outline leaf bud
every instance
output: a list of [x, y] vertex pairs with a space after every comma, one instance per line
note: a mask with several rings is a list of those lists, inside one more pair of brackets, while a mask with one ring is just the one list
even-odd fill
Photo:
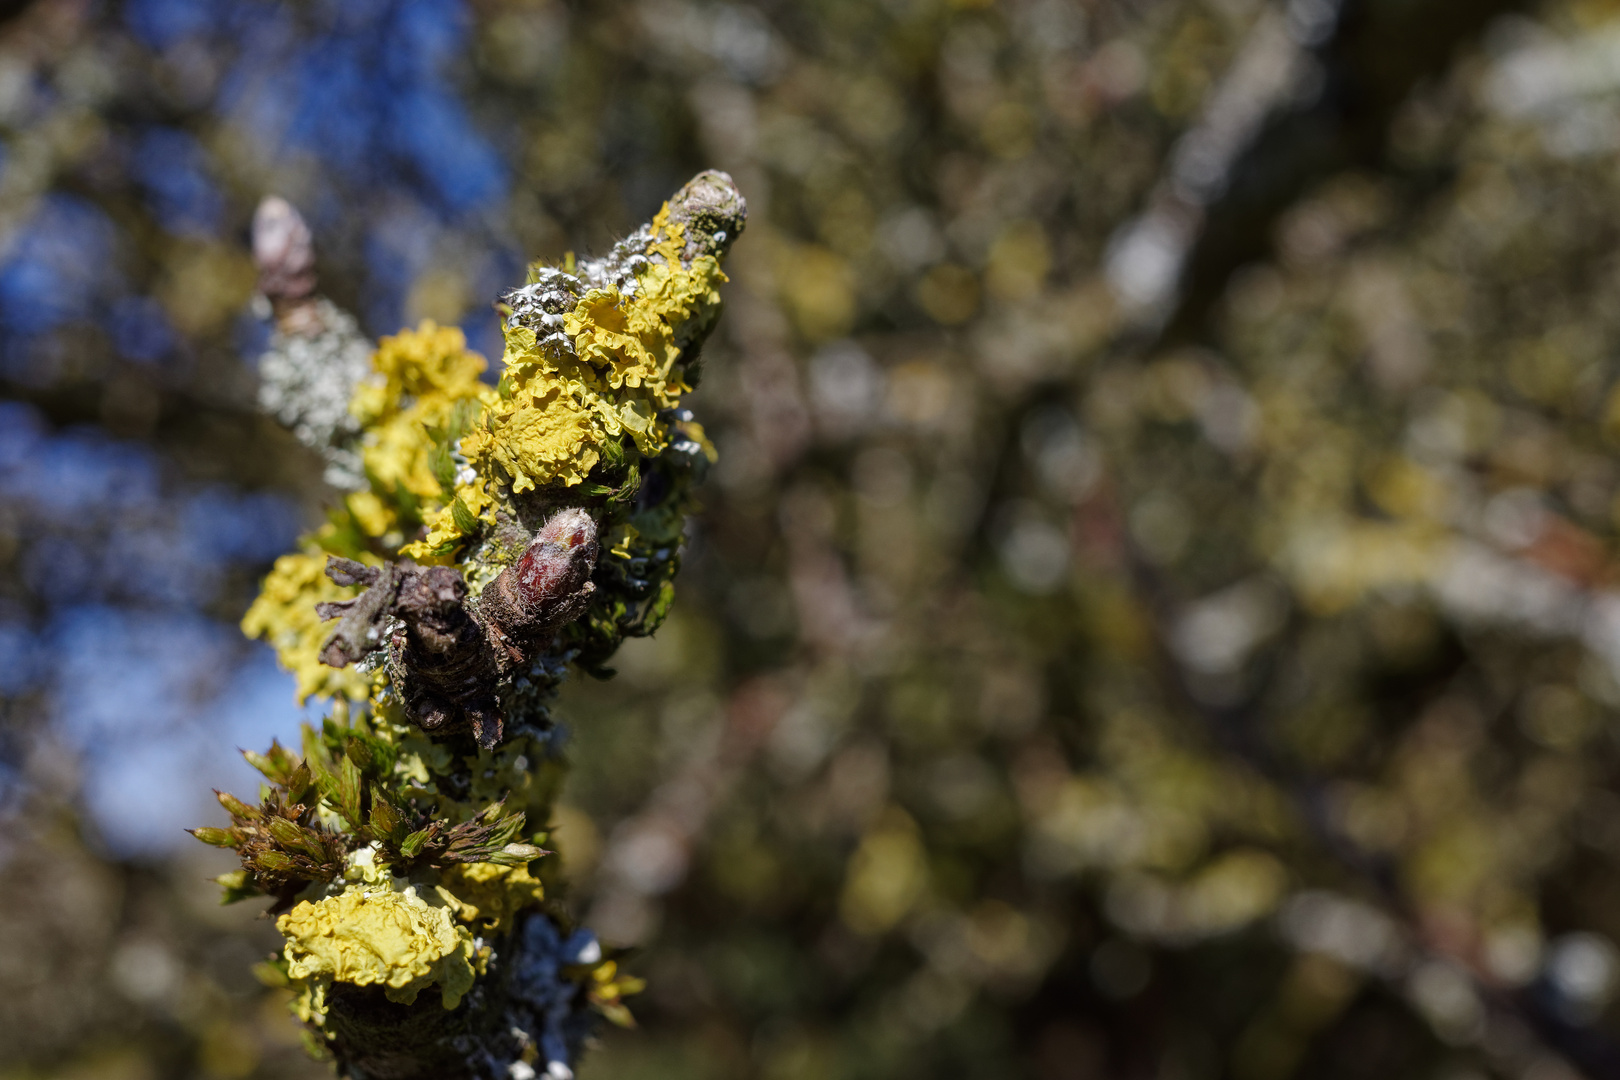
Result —
[[559, 627], [583, 614], [595, 589], [590, 579], [599, 554], [596, 522], [582, 509], [565, 509], [554, 515], [543, 525], [518, 562], [502, 571], [485, 591], [480, 604], [480, 615], [511, 645], [526, 653], [529, 647], [544, 644]]
[[216, 791], [216, 796], [221, 805], [234, 817], [250, 820], [256, 820], [262, 815], [258, 809], [244, 802], [230, 793]]
[[312, 233], [299, 212], [286, 200], [277, 196], [270, 196], [262, 200], [255, 213], [252, 226], [253, 256], [260, 273], [259, 289], [268, 299], [286, 301], [302, 299], [314, 292], [316, 281]]

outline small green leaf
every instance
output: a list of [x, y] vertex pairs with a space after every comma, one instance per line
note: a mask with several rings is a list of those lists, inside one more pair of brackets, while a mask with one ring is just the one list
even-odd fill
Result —
[[394, 834], [404, 825], [397, 809], [386, 799], [378, 797], [374, 793], [369, 822], [372, 832], [380, 838], [393, 838]]
[[386, 742], [366, 732], [354, 731], [347, 736], [344, 745], [345, 755], [356, 764], [364, 775], [373, 780], [384, 780], [392, 773], [397, 756], [397, 750]]
[[280, 817], [271, 817], [266, 824], [266, 828], [278, 845], [288, 848], [301, 848], [304, 843], [304, 832], [296, 823]]
[[245, 870], [237, 870], [218, 876], [213, 880], [223, 888], [221, 904], [226, 905], [260, 895], [260, 891], [254, 886], [250, 873]]
[[430, 826], [408, 835], [400, 845], [400, 851], [402, 856], [407, 859], [415, 858], [419, 854], [423, 847], [432, 837], [437, 830]]
[[364, 778], [359, 769], [346, 754], [337, 765], [335, 773], [322, 773], [318, 778], [322, 794], [334, 810], [347, 821], [350, 827], [358, 831], [363, 828], [364, 820], [361, 812]]
[[290, 873], [296, 869], [296, 864], [291, 857], [280, 851], [273, 849], [267, 849], [257, 853], [251, 860], [256, 870], [274, 873]]
[[323, 738], [324, 731], [306, 723], [302, 729], [302, 741], [303, 757], [318, 780], [323, 772], [328, 756]]
[[216, 797], [222, 806], [235, 817], [251, 820], [257, 820], [261, 815], [259, 810], [228, 793], [216, 791]]
[[476, 533], [479, 527], [478, 520], [458, 496], [451, 504], [452, 517], [457, 528], [464, 534], [470, 535]]
[[283, 957], [277, 957], [254, 964], [251, 971], [260, 983], [270, 988], [283, 989], [290, 986], [290, 978], [288, 970], [288, 963]]
[[486, 860], [497, 865], [510, 866], [524, 865], [534, 859], [552, 853], [535, 845], [514, 843], [506, 845], [498, 851], [490, 854]]
[[372, 750], [363, 739], [351, 736], [346, 743], [345, 749], [346, 757], [363, 773], [370, 773], [375, 763], [375, 756]]
[[312, 802], [327, 795], [329, 790], [335, 787], [335, 776], [317, 761], [311, 761], [310, 766], [312, 783], [314, 794]]
[[363, 822], [362, 807], [365, 780], [358, 767], [346, 757], [339, 767], [338, 798], [336, 808], [341, 815], [355, 827], [359, 828]]
[[440, 445], [434, 447], [429, 456], [429, 468], [444, 495], [449, 498], [454, 492], [455, 465], [447, 446]]
[[221, 828], [207, 827], [200, 827], [188, 831], [201, 842], [218, 847], [236, 847], [237, 839], [233, 830]]
[[675, 598], [675, 589], [672, 581], [666, 580], [660, 584], [657, 596], [650, 601], [642, 617], [638, 636], [650, 635], [658, 629], [667, 618]]
[[314, 778], [306, 762], [300, 761], [287, 778], [285, 785], [289, 804], [307, 804], [307, 797], [314, 786]]
[[624, 479], [612, 495], [610, 501], [621, 503], [629, 502], [638, 491], [641, 483], [639, 463], [632, 463]]
[[268, 779], [275, 783], [285, 784], [292, 773], [296, 760], [288, 750], [280, 745], [279, 741], [273, 740], [269, 750], [264, 754], [259, 754], [252, 751], [242, 751], [244, 758]]
[[342, 755], [344, 746], [352, 730], [348, 725], [338, 723], [335, 718], [328, 717], [322, 720], [320, 735], [321, 740], [328, 753], [335, 759]]
[[489, 843], [504, 846], [512, 843], [521, 832], [525, 821], [525, 814], [520, 811], [499, 821], [493, 831]]

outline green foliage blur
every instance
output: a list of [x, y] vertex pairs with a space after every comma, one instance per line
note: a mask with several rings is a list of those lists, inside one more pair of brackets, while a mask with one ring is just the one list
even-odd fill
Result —
[[[615, 678], [565, 689], [573, 768], [555, 832], [575, 911], [650, 981], [633, 1031], [613, 1031], [583, 1066], [582, 1080], [901, 1078], [1602, 1080], [1620, 1075], [1620, 11], [1615, 0], [800, 0], [793, 2], [474, 0], [444, 71], [510, 171], [500, 202], [413, 233], [427, 249], [387, 303], [367, 233], [317, 225], [324, 289], [356, 310], [475, 326], [489, 316], [492, 236], [534, 258], [603, 249], [699, 167], [729, 170], [751, 205], [693, 408], [719, 447], [665, 627], [617, 654]], [[60, 425], [91, 422], [209, 478], [320, 504], [319, 463], [257, 420], [232, 321], [251, 299], [244, 223], [264, 192], [382, 214], [298, 155], [266, 155], [227, 111], [187, 97], [202, 45], [119, 46], [123, 8], [35, 0], [0, 27], [0, 80], [107, 83], [86, 99], [65, 90], [6, 127], [0, 218], [59, 188], [102, 200], [137, 245], [136, 270], [195, 352], [190, 365], [153, 373], [90, 332], [68, 332], [49, 377], [6, 368], [0, 391]], [[133, 860], [99, 846], [75, 804], [71, 767], [37, 754], [0, 858], [0, 1078], [315, 1077], [277, 1000], [242, 974], [275, 937], [249, 910], [208, 908], [206, 852]], [[99, 176], [98, 139], [156, 108], [196, 134], [237, 232], [176, 239]], [[18, 731], [46, 712], [31, 698], [4, 715]], [[238, 583], [217, 604], [230, 619], [252, 595]], [[0, 543], [0, 574], [23, 574], [14, 543]]]

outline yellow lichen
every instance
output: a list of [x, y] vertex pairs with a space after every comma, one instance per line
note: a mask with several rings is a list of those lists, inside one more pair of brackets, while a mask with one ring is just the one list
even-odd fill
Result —
[[441, 327], [431, 320], [424, 320], [416, 330], [404, 330], [395, 335], [381, 338], [372, 362], [374, 377], [357, 390], [351, 410], [363, 424], [372, 425], [380, 418], [405, 407], [412, 401], [461, 397], [477, 391], [487, 363], [481, 355], [467, 350], [464, 333], [456, 327]]
[[[512, 478], [514, 492], [559, 480], [567, 485], [580, 483], [600, 457], [593, 444], [601, 442], [591, 412], [577, 399], [579, 395], [553, 372], [537, 371], [503, 400], [498, 396], [486, 407], [486, 423], [462, 438], [462, 452], [487, 476], [487, 464], [494, 464]], [[512, 364], [513, 339], [533, 345], [533, 332], [520, 328], [508, 332], [508, 364]]]
[[369, 537], [378, 538], [385, 536], [398, 525], [396, 512], [373, 492], [367, 490], [354, 493], [346, 497], [345, 504], [355, 522]]
[[295, 675], [300, 703], [312, 695], [341, 696], [361, 701], [370, 694], [371, 677], [352, 668], [335, 669], [319, 662], [319, 651], [332, 630], [316, 614], [315, 603], [351, 599], [355, 590], [335, 585], [324, 574], [328, 554], [313, 542], [307, 542], [302, 551], [280, 557], [265, 580], [258, 596], [242, 620], [241, 627], [249, 638], [263, 638], [276, 649], [281, 665]]
[[454, 756], [448, 748], [422, 735], [414, 734], [395, 735], [391, 740], [398, 750], [395, 767], [395, 775], [412, 783], [418, 788], [429, 791], [435, 790], [433, 777], [446, 774], [451, 768]]
[[470, 931], [455, 922], [456, 900], [444, 889], [434, 889], [422, 895], [414, 885], [398, 890], [355, 883], [338, 895], [300, 903], [277, 920], [277, 927], [288, 940], [285, 951], [289, 978], [301, 994], [303, 1010], [319, 1020], [325, 987], [333, 982], [382, 986], [389, 1000], [409, 1005], [423, 989], [438, 985], [444, 1009], [455, 1009], [474, 982], [477, 956]]
[[600, 448], [628, 433], [642, 453], [656, 454], [665, 447], [668, 431], [659, 413], [674, 407], [688, 388], [675, 367], [692, 323], [710, 320], [719, 305], [718, 285], [726, 279], [713, 255], [702, 255], [683, 267], [684, 225], [670, 221], [667, 204], [653, 221], [647, 262], [637, 270], [637, 286], [628, 297], [614, 287], [589, 290], [563, 318], [563, 328], [573, 344], [572, 357], [541, 347], [532, 329], [516, 325], [506, 330], [504, 393], [485, 398], [485, 422], [462, 441], [463, 452], [485, 476], [495, 467], [510, 477], [514, 492], [549, 484], [578, 485], [601, 458]]
[[711, 465], [717, 462], [719, 457], [718, 451], [700, 423], [694, 420], [682, 420], [671, 425], [673, 430], [696, 446]]
[[517, 912], [537, 904], [544, 896], [542, 884], [522, 866], [503, 866], [492, 863], [481, 862], [451, 866], [443, 872], [443, 885], [455, 898], [459, 906], [458, 916], [464, 921], [475, 926], [483, 934], [501, 934], [510, 926], [512, 918]]
[[[469, 518], [492, 524], [496, 501], [489, 492], [485, 481], [480, 477], [469, 483], [457, 485], [453, 502], [425, 516], [427, 535], [422, 539], [402, 547], [401, 554], [419, 561], [431, 560], [464, 535], [454, 504], [459, 502]], [[475, 432], [468, 435], [468, 440], [477, 436]]]
[[619, 972], [617, 962], [612, 960], [603, 960], [591, 969], [587, 995], [592, 1004], [611, 1022], [621, 1027], [635, 1027], [634, 1019], [622, 999], [642, 992], [646, 985], [645, 980]]
[[470, 808], [481, 808], [506, 797], [516, 809], [525, 806], [530, 794], [541, 784], [543, 773], [540, 764], [530, 759], [527, 748], [514, 741], [492, 750], [479, 748], [476, 756], [468, 755], [461, 760], [472, 778], [464, 801]]
[[436, 443], [429, 430], [446, 428], [458, 403], [476, 400], [485, 388], [478, 378], [488, 365], [482, 356], [467, 350], [463, 332], [425, 320], [417, 329], [382, 338], [373, 359], [373, 375], [357, 388], [349, 409], [362, 425], [362, 454], [365, 467], [377, 486], [391, 492], [405, 492], [419, 500], [438, 500], [443, 496], [431, 462]]
[[[362, 456], [373, 488], [348, 495], [343, 502], [349, 518], [364, 536], [398, 545], [403, 519], [425, 509], [431, 518], [452, 517], [432, 462], [442, 435], [453, 421], [458, 406], [476, 415], [480, 395], [491, 393], [478, 379], [487, 364], [481, 356], [467, 350], [463, 332], [425, 321], [418, 329], [383, 338], [373, 358], [373, 375], [356, 389], [349, 411], [362, 422]], [[348, 599], [353, 593], [330, 583], [323, 574], [326, 556], [318, 538], [306, 538], [303, 552], [279, 560], [242, 624], [249, 637], [265, 637], [277, 648], [282, 664], [297, 675], [301, 701], [312, 694], [367, 696], [371, 679], [352, 671], [324, 668], [317, 656], [330, 631], [313, 612], [317, 601]], [[489, 512], [494, 503], [480, 483], [462, 486], [458, 493], [475, 517]], [[429, 559], [432, 545], [415, 544], [403, 553]]]
[[640, 536], [638, 529], [629, 522], [622, 522], [613, 526], [601, 540], [602, 547], [612, 556], [627, 560], [633, 557], [633, 546]]

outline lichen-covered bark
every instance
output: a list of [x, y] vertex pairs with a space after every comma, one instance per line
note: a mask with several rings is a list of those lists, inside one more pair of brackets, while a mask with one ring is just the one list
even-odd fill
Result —
[[287, 948], [264, 971], [295, 991], [294, 1010], [346, 1075], [381, 1078], [566, 1076], [595, 1015], [628, 1020], [621, 998], [640, 986], [546, 898], [545, 822], [563, 769], [548, 707], [569, 666], [597, 671], [624, 637], [652, 633], [669, 608], [691, 487], [714, 453], [681, 398], [697, 381], [696, 355], [719, 313], [720, 263], [744, 225], [747, 207], [727, 175], [702, 173], [605, 258], [532, 269], [529, 283], [505, 295], [505, 369], [492, 387], [458, 331], [428, 324], [384, 340], [359, 369], [352, 321], [316, 293], [312, 237], [289, 204], [268, 199], [256, 220], [255, 252], [278, 327], [265, 370], [265, 404], [330, 461], [333, 484], [346, 491], [327, 524], [277, 563], [243, 627], [271, 642], [306, 694], [333, 696], [331, 714], [301, 747], [247, 755], [271, 784], [259, 806], [221, 795], [233, 825], [196, 831], [201, 840], [238, 850], [243, 870], [222, 879], [229, 899], [270, 895]]

